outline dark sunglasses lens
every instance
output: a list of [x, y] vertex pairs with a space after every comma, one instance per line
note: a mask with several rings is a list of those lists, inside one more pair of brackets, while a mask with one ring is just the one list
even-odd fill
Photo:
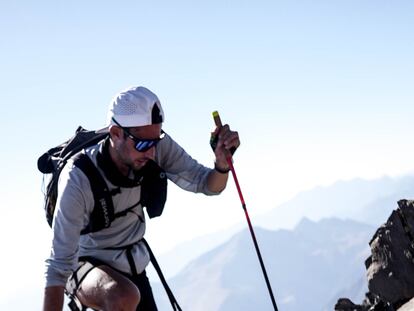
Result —
[[150, 141], [139, 141], [136, 145], [135, 147], [137, 151], [144, 152], [148, 150], [154, 146], [155, 146], [158, 141], [154, 140], [155, 141], [148, 140]]

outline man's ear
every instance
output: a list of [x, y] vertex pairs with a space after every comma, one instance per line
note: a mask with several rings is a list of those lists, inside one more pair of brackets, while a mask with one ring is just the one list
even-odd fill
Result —
[[119, 127], [115, 126], [111, 126], [109, 130], [109, 132], [111, 139], [115, 141], [122, 140], [123, 138], [123, 130]]

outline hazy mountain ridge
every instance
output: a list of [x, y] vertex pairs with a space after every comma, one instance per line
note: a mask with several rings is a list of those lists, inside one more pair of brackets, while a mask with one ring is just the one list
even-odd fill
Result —
[[378, 226], [387, 218], [393, 209], [397, 207], [397, 201], [402, 198], [409, 198], [413, 196], [414, 182], [413, 174], [397, 178], [385, 177], [372, 180], [360, 179], [360, 178], [347, 181], [339, 181], [329, 186], [319, 187], [306, 191], [300, 193], [292, 199], [285, 203], [280, 205], [269, 212], [255, 218], [256, 225], [271, 229], [284, 228], [293, 228], [303, 216], [316, 221], [324, 218], [335, 217], [354, 220]]
[[[196, 258], [205, 253], [210, 251], [230, 238], [245, 227], [240, 224], [240, 225], [232, 227], [226, 230], [219, 231], [215, 233], [195, 238], [195, 239], [180, 244], [169, 252], [159, 255], [157, 259], [163, 270], [166, 277], [173, 277], [185, 267], [191, 260]], [[155, 275], [151, 268], [149, 272], [151, 276]]]
[[[364, 277], [365, 269], [363, 263], [369, 252], [367, 243], [374, 232], [374, 227], [349, 220], [327, 219], [316, 223], [305, 218], [294, 230], [283, 230], [273, 231], [256, 228], [256, 233], [276, 298], [281, 310], [322, 310], [325, 305], [335, 300], [335, 296], [350, 284], [355, 284]], [[215, 310], [219, 311], [230, 310], [273, 310], [264, 280], [248, 230], [243, 230], [228, 241], [194, 260], [175, 277], [168, 280], [182, 307], [189, 310]], [[168, 310], [168, 304], [160, 287], [156, 284], [154, 291], [159, 300], [160, 310]]]
[[[413, 196], [414, 182], [414, 175], [408, 175], [402, 177], [392, 178], [387, 176], [372, 180], [358, 178], [347, 181], [339, 181], [327, 186], [320, 186], [300, 193], [290, 200], [266, 213], [252, 217], [253, 225], [272, 230], [276, 230], [282, 228], [293, 229], [304, 216], [315, 221], [325, 218], [335, 217], [346, 219], [351, 219], [376, 226], [380, 225], [397, 205], [399, 199]], [[245, 221], [241, 221], [240, 225], [209, 235], [203, 236], [179, 245], [171, 251], [159, 256], [159, 261], [168, 278], [177, 274], [187, 263], [231, 238], [232, 235], [246, 227]]]

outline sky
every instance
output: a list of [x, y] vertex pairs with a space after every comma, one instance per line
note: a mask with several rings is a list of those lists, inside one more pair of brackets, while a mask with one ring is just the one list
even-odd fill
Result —
[[[223, 121], [239, 132], [241, 145], [235, 156], [234, 163], [253, 224], [254, 216], [272, 209], [301, 191], [340, 180], [413, 174], [414, 147], [412, 143], [414, 102], [414, 3], [410, 1], [357, 0], [249, 1], [74, 1], [0, 1], [0, 80], [2, 145], [0, 153], [3, 215], [0, 220], [1, 243], [8, 254], [0, 259], [2, 267], [9, 267], [2, 277], [0, 304], [15, 299], [24, 288], [41, 288], [44, 258], [48, 255], [50, 231], [45, 221], [42, 206], [42, 175], [37, 171], [36, 160], [43, 152], [69, 138], [80, 124], [89, 130], [105, 126], [107, 108], [112, 98], [118, 92], [132, 85], [145, 85], [159, 96], [166, 115], [164, 129], [201, 163], [212, 167], [214, 158], [208, 143], [210, 133], [214, 128], [211, 112], [218, 109]], [[168, 200], [163, 217], [148, 222], [148, 239], [156, 253], [166, 252], [181, 242], [229, 227], [245, 220], [231, 179], [225, 192], [217, 197], [186, 193], [170, 183]], [[23, 281], [15, 275], [24, 275], [29, 281]]]

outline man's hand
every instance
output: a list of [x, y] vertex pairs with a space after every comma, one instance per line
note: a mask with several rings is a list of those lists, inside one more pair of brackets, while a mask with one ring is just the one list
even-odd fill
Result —
[[218, 171], [228, 171], [230, 168], [227, 160], [236, 150], [239, 147], [240, 143], [238, 132], [234, 131], [230, 129], [229, 125], [225, 125], [220, 127], [216, 127], [215, 131], [212, 133], [212, 137], [211, 144], [215, 154], [216, 159], [215, 162], [215, 166]]

